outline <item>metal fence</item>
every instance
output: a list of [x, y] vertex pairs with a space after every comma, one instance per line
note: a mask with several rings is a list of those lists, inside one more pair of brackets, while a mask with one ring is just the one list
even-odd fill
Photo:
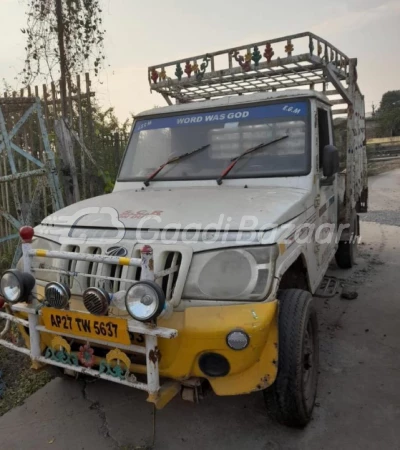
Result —
[[[95, 102], [94, 93], [90, 88], [91, 83], [89, 74], [85, 74], [83, 89], [80, 76], [68, 81], [67, 100], [68, 117], [61, 119], [61, 94], [55, 83], [46, 86], [22, 89], [18, 92], [7, 92], [0, 96], [0, 271], [19, 257], [17, 232], [20, 225], [36, 225], [46, 216], [64, 205], [111, 191], [128, 137], [127, 129], [108, 126]], [[69, 135], [68, 164], [66, 164], [65, 142], [61, 142], [57, 129], [61, 123], [67, 126]], [[70, 181], [73, 177], [76, 181], [77, 189], [73, 198], [70, 194]]]

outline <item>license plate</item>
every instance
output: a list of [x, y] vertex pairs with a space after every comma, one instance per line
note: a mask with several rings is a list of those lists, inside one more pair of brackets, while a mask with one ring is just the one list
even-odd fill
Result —
[[128, 331], [128, 327], [126, 319], [119, 318], [105, 317], [71, 311], [63, 311], [52, 308], [42, 308], [42, 316], [44, 325], [46, 329], [57, 332], [80, 336], [88, 338], [93, 338], [121, 344], [130, 345], [131, 343]]

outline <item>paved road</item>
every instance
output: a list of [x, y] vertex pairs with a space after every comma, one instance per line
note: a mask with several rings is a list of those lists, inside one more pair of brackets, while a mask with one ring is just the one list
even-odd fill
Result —
[[[321, 341], [321, 366], [317, 404], [313, 420], [306, 430], [291, 430], [271, 422], [266, 416], [261, 394], [229, 398], [207, 397], [201, 405], [193, 405], [176, 398], [166, 409], [156, 414], [156, 441], [153, 449], [204, 449], [233, 450], [237, 449], [272, 450], [400, 449], [400, 302], [398, 286], [400, 267], [400, 170], [371, 179], [371, 208], [381, 213], [368, 215], [362, 226], [363, 240], [357, 266], [351, 273], [332, 268], [331, 272], [350, 288], [359, 291], [358, 299], [350, 301], [337, 297], [328, 300], [316, 299], [320, 315]], [[145, 395], [127, 388], [99, 381], [88, 384], [79, 381], [55, 379], [28, 399], [23, 406], [16, 408], [0, 418], [1, 449], [16, 449], [93, 450], [144, 448], [151, 443], [153, 421], [151, 405], [145, 403]]]

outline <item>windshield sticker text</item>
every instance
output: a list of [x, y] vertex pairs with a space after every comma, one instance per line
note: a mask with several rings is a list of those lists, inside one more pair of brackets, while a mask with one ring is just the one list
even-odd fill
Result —
[[299, 108], [295, 108], [294, 106], [286, 105], [283, 108], [284, 111], [287, 111], [297, 115], [301, 113], [301, 109]]
[[226, 123], [235, 122], [239, 123], [253, 120], [270, 119], [293, 116], [303, 117], [307, 115], [308, 111], [308, 106], [307, 102], [293, 102], [282, 106], [282, 104], [276, 104], [260, 106], [248, 107], [246, 109], [224, 110], [208, 112], [201, 112], [193, 114], [179, 115], [168, 117], [164, 117], [154, 118], [150, 120], [138, 120], [135, 124], [134, 133], [145, 132], [156, 129], [175, 128], [183, 126], [192, 126], [203, 125], [207, 123], [216, 123], [222, 125]]

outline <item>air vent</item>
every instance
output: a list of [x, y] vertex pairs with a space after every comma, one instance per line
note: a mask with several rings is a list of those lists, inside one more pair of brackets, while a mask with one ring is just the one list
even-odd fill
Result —
[[[89, 275], [97, 275], [99, 270], [99, 263], [95, 262], [90, 262], [88, 266], [87, 273]], [[98, 281], [99, 279], [95, 277], [85, 277], [86, 281], [86, 287], [91, 287], [98, 286]], [[93, 247], [89, 249], [88, 250], [88, 254], [95, 255], [101, 255], [101, 249], [97, 247]], [[100, 266], [102, 265], [101, 263]]]
[[[72, 273], [76, 272], [76, 268], [77, 262], [76, 260], [64, 260], [62, 269], [68, 272]], [[70, 275], [60, 274], [60, 282], [65, 285], [68, 286], [71, 290], [74, 283], [75, 275]], [[74, 253], [79, 253], [80, 251], [80, 247], [78, 246], [67, 246], [61, 250]]]
[[173, 294], [178, 277], [180, 265], [182, 260], [182, 256], [180, 252], [167, 252], [165, 261], [164, 270], [175, 269], [174, 271], [162, 277], [161, 284], [163, 290], [166, 296], [166, 300], [170, 300]]

